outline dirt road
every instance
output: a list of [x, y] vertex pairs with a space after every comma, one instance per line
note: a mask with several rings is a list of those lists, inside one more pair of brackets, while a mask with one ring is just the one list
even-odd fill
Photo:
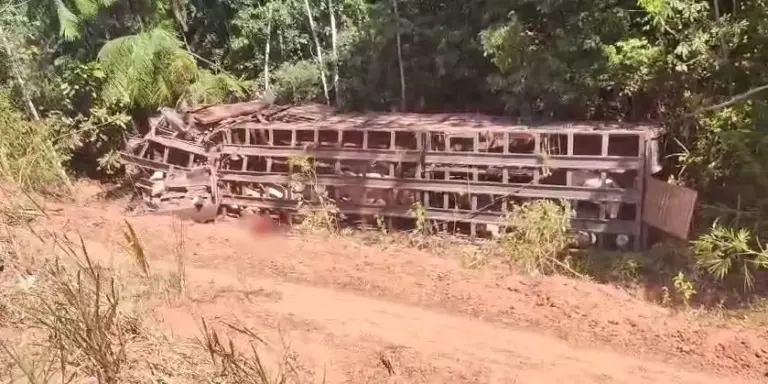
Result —
[[[185, 230], [190, 300], [172, 305], [157, 305], [154, 309], [157, 323], [180, 338], [197, 336], [200, 317], [237, 321], [255, 329], [272, 340], [286, 339], [308, 372], [313, 372], [319, 383], [324, 371], [329, 383], [658, 383], [759, 383], [768, 369], [767, 332], [732, 323], [727, 328], [710, 326], [685, 314], [678, 314], [637, 299], [616, 288], [557, 277], [517, 277], [502, 269], [467, 270], [455, 259], [395, 247], [384, 250], [344, 238], [302, 237], [255, 238], [234, 223], [211, 225], [189, 224]], [[48, 224], [83, 233], [90, 248], [119, 257], [121, 214], [119, 205], [92, 202], [88, 208], [64, 205]], [[173, 269], [172, 219], [164, 217], [138, 217], [129, 219], [144, 240], [154, 267]], [[394, 376], [382, 366], [382, 356], [394, 365]]]
[[378, 354], [384, 351], [395, 360], [395, 370], [403, 382], [450, 383], [693, 383], [700, 384], [730, 382], [724, 378], [694, 373], [673, 365], [627, 357], [614, 353], [592, 349], [576, 348], [554, 338], [491, 323], [452, 313], [436, 311], [362, 297], [337, 290], [258, 279], [249, 280], [246, 289], [235, 284], [227, 287], [233, 276], [212, 275], [211, 270], [195, 269], [189, 272], [197, 290], [215, 286], [218, 292], [197, 298], [193, 307], [158, 308], [159, 319], [179, 336], [194, 337], [199, 316], [236, 320], [256, 329], [268, 329], [282, 322], [282, 327], [289, 330], [291, 345], [303, 359], [311, 359], [317, 373], [326, 365], [329, 383], [385, 382], [388, 378], [378, 359]]

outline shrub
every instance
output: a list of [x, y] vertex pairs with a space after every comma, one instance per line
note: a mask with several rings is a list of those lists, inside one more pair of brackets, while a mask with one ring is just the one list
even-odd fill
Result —
[[[309, 156], [296, 156], [288, 158], [288, 163], [293, 167], [294, 171], [292, 175], [294, 183], [298, 186], [309, 189], [309, 199], [300, 198], [299, 207], [306, 206], [306, 210], [299, 229], [305, 232], [314, 232], [318, 230], [326, 230], [330, 232], [336, 232], [338, 229], [338, 217], [339, 211], [334, 201], [327, 196], [327, 190], [318, 186], [317, 175], [313, 158]], [[316, 197], [318, 204], [313, 204]]]
[[510, 265], [516, 265], [531, 273], [551, 273], [562, 271], [574, 272], [570, 264], [567, 252], [570, 241], [570, 205], [567, 201], [557, 202], [546, 200], [539, 200], [514, 206], [512, 210], [505, 215], [505, 230], [500, 239], [500, 244], [503, 255]]
[[751, 231], [744, 228], [739, 229], [727, 228], [715, 221], [709, 231], [701, 235], [692, 243], [697, 265], [704, 268], [708, 273], [718, 281], [722, 281], [735, 271], [741, 272], [744, 291], [751, 291], [754, 287], [754, 271], [768, 267], [768, 251], [753, 238]]
[[320, 94], [321, 87], [320, 74], [316, 63], [305, 60], [294, 63], [286, 63], [279, 67], [274, 74], [274, 81], [277, 95], [282, 99], [288, 102], [295, 103], [301, 103], [315, 100]]
[[3, 129], [3, 137], [0, 141], [0, 177], [4, 183], [9, 183], [25, 191], [38, 191], [53, 192], [63, 184], [69, 182], [62, 164], [69, 159], [69, 150], [58, 141], [55, 126], [49, 121], [36, 122], [27, 120], [21, 111], [16, 108], [7, 92], [0, 90], [0, 125]]

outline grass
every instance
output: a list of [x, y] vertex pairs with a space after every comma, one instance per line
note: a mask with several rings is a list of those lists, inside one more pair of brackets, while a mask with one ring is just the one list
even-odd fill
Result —
[[[81, 238], [78, 249], [64, 238], [54, 237], [52, 242], [69, 262], [64, 261], [57, 255], [41, 270], [37, 271], [35, 285], [18, 294], [15, 301], [20, 313], [24, 315], [28, 325], [42, 332], [47, 337], [39, 342], [40, 360], [38, 366], [47, 368], [43, 370], [29, 369], [27, 365], [18, 364], [20, 371], [29, 382], [46, 382], [41, 379], [55, 374], [63, 379], [75, 374], [95, 378], [100, 382], [110, 384], [119, 382], [120, 373], [126, 362], [126, 347], [132, 336], [134, 319], [120, 310], [121, 296], [117, 281], [110, 273], [92, 261]], [[6, 345], [5, 350], [18, 362], [24, 361], [16, 352]]]
[[[61, 195], [71, 184], [62, 164], [68, 160], [69, 147], [57, 137], [56, 126], [47, 122], [29, 122], [12, 104], [6, 93], [0, 91], [0, 123], [5, 129], [5, 139], [0, 141], [0, 210], [0, 257], [6, 270], [4, 274], [17, 273], [20, 283], [0, 287], [0, 330], [11, 331], [18, 339], [0, 341], [0, 374], [10, 382], [39, 384], [93, 382], [106, 384], [127, 383], [232, 383], [285, 384], [303, 381], [286, 352], [267, 368], [262, 357], [266, 348], [262, 340], [253, 331], [227, 324], [226, 331], [245, 339], [248, 348], [241, 349], [208, 321], [203, 320], [202, 343], [191, 345], [172, 340], [144, 326], [146, 299], [171, 294], [184, 301], [187, 291], [185, 226], [180, 222], [173, 223], [175, 271], [168, 273], [150, 268], [149, 253], [135, 228], [126, 220], [123, 227], [124, 256], [131, 259], [136, 268], [125, 272], [103, 267], [92, 257], [82, 238], [72, 240], [61, 234], [46, 230], [33, 229], [35, 220], [48, 214], [35, 196], [39, 193]], [[30, 236], [23, 239], [17, 237], [21, 232]], [[150, 295], [135, 295], [136, 290]]]
[[124, 222], [125, 226], [123, 230], [123, 234], [127, 247], [128, 253], [133, 259], [144, 276], [148, 278], [150, 277], [150, 268], [144, 248], [134, 228], [126, 219]]
[[173, 223], [174, 241], [174, 256], [176, 269], [172, 277], [172, 285], [178, 295], [182, 296], [186, 294], [187, 286], [187, 276], [185, 258], [186, 260], [186, 224], [181, 220], [175, 219]]
[[271, 369], [267, 368], [260, 354], [260, 348], [269, 348], [269, 344], [253, 331], [247, 328], [230, 324], [224, 324], [228, 329], [241, 336], [245, 336], [249, 349], [242, 349], [237, 347], [233, 339], [223, 336], [209, 325], [203, 318], [201, 322], [203, 336], [200, 341], [201, 344], [209, 354], [211, 362], [220, 370], [220, 377], [226, 378], [230, 383], [247, 384], [263, 384], [267, 383], [280, 384], [297, 383], [301, 382], [301, 375], [295, 366], [292, 355], [288, 353], [283, 354], [276, 365]]
[[[11, 259], [5, 258], [6, 269], [32, 274], [21, 280], [24, 284], [3, 287], [0, 291], [0, 306], [3, 310], [0, 327], [12, 330], [28, 342], [0, 342], [0, 373], [10, 378], [11, 382], [38, 383], [73, 383], [90, 381], [104, 384], [123, 383], [179, 383], [286, 384], [303, 382], [291, 353], [270, 348], [253, 330], [223, 323], [225, 332], [216, 329], [218, 322], [202, 320], [201, 343], [191, 344], [171, 340], [144, 325], [146, 296], [131, 294], [137, 290], [158, 290], [153, 282], [159, 279], [175, 282], [168, 287], [178, 293], [186, 292], [185, 242], [186, 236], [183, 223], [174, 222], [174, 250], [177, 268], [167, 276], [163, 276], [163, 271], [151, 269], [147, 250], [142, 242], [140, 233], [126, 220], [124, 228], [125, 254], [135, 266], [126, 273], [102, 266], [90, 254], [82, 238], [71, 239], [57, 233], [20, 226], [11, 227], [3, 220], [9, 241], [1, 243], [3, 251], [21, 250], [22, 254]], [[14, 235], [24, 230], [34, 234], [35, 244], [12, 244], [23, 242]], [[10, 213], [9, 205], [14, 207], [23, 206], [6, 204], [3, 218], [23, 216], [23, 212]], [[279, 356], [265, 364], [265, 353]], [[228, 334], [235, 334], [245, 347], [241, 347]]]

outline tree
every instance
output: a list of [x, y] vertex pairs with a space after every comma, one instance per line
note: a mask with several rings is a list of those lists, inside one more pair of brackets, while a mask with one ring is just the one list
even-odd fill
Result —
[[[0, 53], [0, 84], [11, 85], [18, 107], [35, 106], [42, 118], [59, 113], [76, 122], [120, 112], [117, 103], [142, 110], [181, 102], [214, 102], [246, 97], [256, 79], [290, 102], [328, 100], [331, 88], [336, 106], [358, 110], [465, 111], [503, 114], [529, 121], [593, 119], [623, 121], [655, 120], [671, 128], [668, 153], [681, 153], [674, 160], [681, 181], [700, 190], [705, 205], [750, 211], [751, 218], [768, 214], [768, 182], [764, 173], [767, 105], [763, 91], [768, 83], [768, 0], [712, 1], [694, 0], [602, 0], [590, 2], [535, 0], [469, 2], [453, 0], [423, 2], [382, 0], [95, 0], [19, 0], [13, 17], [0, 20], [6, 43]], [[706, 209], [716, 218], [728, 216], [728, 209]]]
[[[116, 0], [31, 0], [29, 10], [39, 18], [47, 19], [48, 22], [55, 22], [58, 26], [59, 34], [66, 40], [72, 41], [81, 37], [81, 30], [85, 21], [92, 19], [97, 15], [100, 10], [108, 8], [114, 4]], [[55, 14], [55, 18], [50, 16]]]
[[106, 99], [111, 102], [125, 101], [138, 108], [153, 108], [164, 105], [174, 105], [194, 81], [197, 73], [197, 67], [193, 57], [183, 48], [183, 44], [171, 33], [161, 28], [155, 28], [147, 32], [118, 38], [106, 43], [99, 52], [98, 59], [107, 75], [104, 91]]
[[118, 38], [107, 42], [98, 54], [99, 63], [106, 73], [106, 80], [103, 92], [107, 101], [111, 103], [124, 102], [135, 108], [153, 109], [160, 106], [175, 105], [183, 99], [194, 103], [201, 102], [216, 103], [226, 101], [231, 94], [243, 98], [247, 92], [248, 83], [224, 73], [216, 74], [208, 70], [200, 70], [193, 56], [183, 48], [184, 44], [170, 32], [158, 27], [147, 32]]

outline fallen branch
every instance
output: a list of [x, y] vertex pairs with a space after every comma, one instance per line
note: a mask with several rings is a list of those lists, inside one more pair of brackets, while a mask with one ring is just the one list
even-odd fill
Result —
[[730, 106], [746, 100], [759, 93], [768, 90], [768, 84], [747, 91], [731, 98], [721, 103], [707, 107], [698, 109], [691, 114], [694, 115], [712, 111]]

